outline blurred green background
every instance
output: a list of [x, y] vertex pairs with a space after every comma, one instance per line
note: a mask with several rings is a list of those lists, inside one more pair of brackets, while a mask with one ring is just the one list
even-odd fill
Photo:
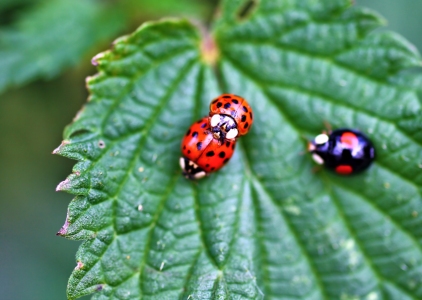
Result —
[[[120, 35], [130, 33], [144, 21], [167, 16], [180, 16], [208, 21], [211, 17], [215, 6], [214, 1], [190, 0], [167, 0], [163, 1], [143, 0], [110, 0], [100, 2], [107, 7], [96, 15], [98, 23], [104, 22], [102, 14], [106, 14], [110, 25], [106, 34], [87, 40], [85, 49], [76, 49], [73, 58], [68, 46], [57, 50], [58, 56], [52, 61], [50, 70], [40, 76], [32, 75], [26, 65], [33, 66], [37, 59], [36, 45], [28, 47], [28, 52], [20, 51], [28, 38], [37, 38], [37, 32], [32, 32], [31, 11], [38, 9], [41, 0], [0, 0], [0, 87], [13, 74], [21, 84], [9, 84], [0, 95], [0, 300], [66, 299], [66, 286], [68, 278], [75, 265], [75, 254], [80, 242], [66, 240], [55, 235], [64, 222], [68, 203], [72, 199], [71, 195], [55, 192], [56, 185], [70, 174], [74, 162], [64, 158], [51, 155], [52, 150], [60, 144], [63, 128], [67, 125], [86, 100], [85, 77], [96, 72], [89, 60], [97, 53], [108, 49], [111, 42]], [[388, 28], [403, 35], [418, 48], [422, 50], [422, 0], [358, 0], [355, 4], [375, 9], [388, 20]], [[12, 73], [17, 67], [11, 63], [17, 52], [28, 60], [20, 62], [21, 74]], [[45, 5], [55, 1], [74, 3], [87, 0], [49, 0], [40, 4]], [[16, 49], [10, 46], [14, 40], [23, 44]], [[95, 34], [95, 23], [89, 32], [83, 32], [79, 34]], [[61, 65], [57, 61], [68, 58], [68, 62]], [[25, 31], [27, 35], [20, 36], [20, 31]], [[91, 5], [100, 5], [93, 0]], [[72, 29], [77, 32], [82, 26]], [[117, 16], [114, 20], [111, 11]]]

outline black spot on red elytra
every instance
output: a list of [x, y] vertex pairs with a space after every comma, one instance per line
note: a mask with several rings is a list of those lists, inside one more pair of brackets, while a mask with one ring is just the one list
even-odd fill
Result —
[[214, 104], [219, 100], [217, 99], [216, 99], [212, 101], [212, 104]]
[[235, 149], [235, 143], [233, 143], [232, 148], [233, 149]]
[[218, 102], [216, 106], [218, 107], [216, 108], [220, 108], [223, 104], [220, 102]]
[[219, 155], [220, 158], [224, 158], [225, 156], [225, 152], [223, 151], [222, 150], [219, 154]]
[[199, 142], [195, 145], [197, 146], [197, 150], [201, 150], [202, 146], [202, 142]]
[[227, 141], [226, 143], [226, 147], [230, 147], [230, 142]]
[[244, 112], [248, 112], [248, 111], [247, 107], [243, 106], [242, 107], [242, 108]]
[[208, 151], [206, 154], [207, 157], [211, 157], [215, 155], [214, 151], [210, 150], [212, 151]]
[[215, 169], [215, 167], [213, 167], [212, 166], [211, 171], [214, 171]]
[[232, 97], [229, 95], [225, 95], [223, 96], [222, 97], [222, 98], [229, 99]]
[[192, 133], [192, 137], [195, 138], [198, 136], [198, 131], [197, 133], [196, 131]]
[[247, 121], [244, 126], [244, 129], [247, 129], [249, 125]]
[[229, 160], [229, 158], [226, 158], [223, 162], [223, 164], [226, 164]]
[[208, 164], [207, 163], [205, 167], [207, 168], [211, 165]]
[[245, 122], [247, 117], [245, 116], [247, 115], [242, 115], [241, 120], [241, 122]]
[[185, 146], [184, 144], [183, 149], [186, 149], [186, 145]]
[[207, 126], [207, 123], [205, 122], [199, 127], [204, 128]]
[[224, 103], [224, 108], [227, 109], [231, 107], [231, 103], [226, 103], [225, 105]]
[[191, 132], [191, 130], [189, 128], [186, 134], [186, 136], [189, 136]]
[[191, 150], [188, 150], [187, 153], [190, 154], [191, 152]]
[[251, 121], [253, 119], [253, 115], [251, 111], [250, 113], [250, 115]]
[[239, 101], [235, 99], [232, 99], [232, 103], [237, 104], [239, 103]]

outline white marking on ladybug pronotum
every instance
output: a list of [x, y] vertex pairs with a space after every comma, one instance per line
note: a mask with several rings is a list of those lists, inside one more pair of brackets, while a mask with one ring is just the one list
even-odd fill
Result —
[[233, 138], [237, 137], [238, 133], [238, 130], [234, 128], [232, 129], [231, 129], [227, 132], [226, 137], [228, 139], [235, 139]]
[[179, 162], [179, 164], [182, 170], [185, 170], [185, 161], [184, 157], [180, 157]]
[[211, 119], [210, 124], [212, 127], [216, 127], [219, 124], [220, 120], [220, 115], [218, 114], [214, 114], [216, 115], [213, 115]]
[[197, 173], [194, 175], [195, 180], [196, 179], [200, 179], [206, 176], [206, 172], [205, 171], [202, 171]]
[[320, 145], [322, 145], [328, 142], [329, 138], [330, 137], [326, 134], [320, 134], [316, 136], [314, 140], [315, 144]]
[[313, 155], [312, 153], [312, 157], [315, 162], [320, 165], [323, 165], [324, 164], [324, 160], [318, 155], [314, 153]]

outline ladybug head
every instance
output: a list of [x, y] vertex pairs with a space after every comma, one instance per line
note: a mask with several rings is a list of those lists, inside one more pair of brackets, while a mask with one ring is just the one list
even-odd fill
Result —
[[234, 119], [230, 116], [222, 114], [216, 114], [211, 117], [210, 123], [212, 131], [215, 137], [217, 132], [220, 136], [215, 138], [217, 138], [233, 140], [234, 139], [238, 136], [238, 132], [237, 125]]
[[180, 157], [179, 163], [182, 170], [182, 172], [185, 178], [192, 180], [197, 180], [202, 178], [206, 176], [207, 174], [205, 171], [196, 164], [190, 160], [184, 157]]

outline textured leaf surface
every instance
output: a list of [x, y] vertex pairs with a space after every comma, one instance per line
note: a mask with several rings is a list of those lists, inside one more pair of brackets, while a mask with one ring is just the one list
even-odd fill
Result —
[[124, 16], [115, 10], [111, 11], [104, 5], [94, 0], [55, 0], [53, 1], [41, 1], [32, 9], [21, 15], [18, 22], [14, 26], [0, 29], [0, 92], [9, 86], [25, 83], [35, 78], [49, 78], [55, 75], [65, 67], [76, 64], [80, 59], [91, 47], [104, 39], [114, 35], [124, 24]]
[[[285, 1], [263, 0], [249, 11], [245, 11], [244, 1], [222, 1], [220, 16], [215, 24], [214, 32], [219, 51], [217, 74], [202, 61], [198, 31], [185, 21], [167, 21], [145, 24], [133, 34], [118, 40], [113, 49], [96, 58], [100, 74], [88, 79], [90, 100], [65, 131], [64, 142], [53, 152], [78, 160], [72, 173], [57, 189], [78, 195], [70, 204], [66, 222], [59, 234], [71, 239], [85, 240], [77, 254], [77, 265], [69, 281], [68, 296], [72, 299], [95, 291], [93, 299], [416, 299], [422, 298], [421, 195], [422, 142], [420, 108], [421, 73], [407, 72], [406, 68], [420, 65], [419, 55], [408, 43], [392, 33], [370, 32], [382, 24], [382, 20], [371, 11], [349, 8], [349, 1]], [[239, 146], [231, 162], [221, 171], [197, 183], [185, 181], [178, 169], [179, 145], [185, 131], [192, 122], [206, 114], [209, 101], [221, 92], [232, 92], [245, 96], [254, 108], [255, 123], [250, 133], [239, 140]], [[349, 127], [362, 130], [372, 139], [377, 151], [377, 160], [368, 171], [358, 176], [342, 178], [323, 170], [315, 173], [309, 155], [304, 155], [306, 140], [323, 131], [325, 120], [334, 128]]]

